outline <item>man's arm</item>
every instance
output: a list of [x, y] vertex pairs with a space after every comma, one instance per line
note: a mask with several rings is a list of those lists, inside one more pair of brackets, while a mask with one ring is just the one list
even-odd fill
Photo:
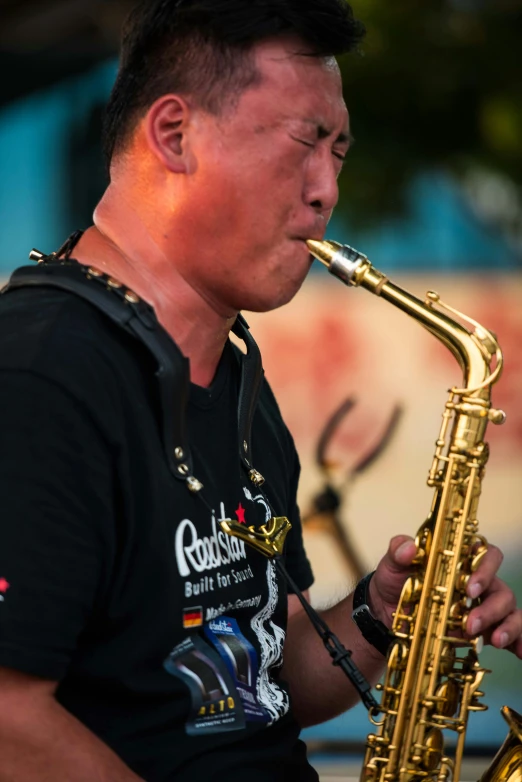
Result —
[[95, 782], [141, 782], [139, 778], [124, 764], [114, 752], [60, 705], [54, 698], [57, 683], [5, 668], [0, 668], [0, 782]]
[[[358, 702], [359, 696], [345, 675], [338, 667], [334, 667], [321, 639], [311, 624], [295, 596], [291, 595], [289, 599], [289, 619], [284, 651], [284, 664], [281, 676], [289, 683], [292, 701], [292, 710], [297, 720], [302, 727], [318, 724], [334, 717], [350, 708]], [[353, 652], [352, 659], [370, 683], [375, 684], [381, 676], [385, 666], [385, 658], [372, 646], [366, 642], [351, 619], [353, 593], [330, 609], [321, 613], [322, 617], [347, 649]]]
[[[320, 639], [302, 610], [296, 606], [297, 597], [290, 595], [288, 628], [284, 651], [284, 662], [282, 677], [289, 683], [292, 699], [292, 707], [297, 720], [303, 727], [323, 722], [340, 714], [355, 704], [360, 699], [342, 671], [332, 665]], [[467, 591], [471, 598], [480, 597], [481, 601], [470, 613], [466, 630], [470, 636], [482, 634], [486, 641], [498, 648], [506, 647], [522, 659], [522, 611], [516, 607], [516, 601], [512, 591], [496, 574], [502, 561], [502, 553], [494, 546], [490, 546], [486, 555], [468, 582]], [[388, 551], [379, 564], [370, 584], [370, 599], [372, 614], [390, 627], [393, 613], [416, 552], [415, 542], [405, 536], [398, 536], [391, 541]], [[353, 660], [370, 683], [375, 685], [385, 669], [385, 658], [372, 646], [366, 642], [351, 619], [352, 607], [352, 594], [321, 615], [348, 650], [353, 652]]]
[[[78, 640], [93, 611], [107, 591], [107, 575], [111, 570], [113, 539], [113, 460], [105, 438], [93, 422], [90, 409], [59, 385], [34, 373], [0, 371], [0, 408], [10, 411], [2, 426], [0, 442], [0, 491], [3, 499], [0, 520], [0, 577], [8, 584], [4, 599], [0, 603], [0, 782], [137, 782], [138, 777], [101, 741], [55, 700], [56, 682], [63, 678], [78, 647]], [[103, 385], [102, 375], [96, 381]]]

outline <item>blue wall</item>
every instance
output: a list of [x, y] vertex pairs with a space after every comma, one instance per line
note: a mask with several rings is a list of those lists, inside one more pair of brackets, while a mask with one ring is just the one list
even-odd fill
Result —
[[116, 64], [111, 61], [85, 75], [70, 80], [50, 90], [4, 108], [0, 113], [0, 272], [5, 273], [26, 262], [28, 253], [34, 246], [48, 252], [58, 247], [75, 226], [66, 225], [67, 199], [65, 146], [73, 123], [77, 123], [87, 116], [95, 103], [106, 98], [110, 91], [116, 72]]
[[352, 232], [334, 219], [329, 234], [333, 238], [336, 231], [338, 240], [352, 244], [373, 260], [378, 267], [388, 270], [402, 271], [435, 270], [444, 272], [463, 271], [481, 271], [522, 268], [522, 259], [495, 230], [480, 222], [459, 188], [450, 178], [442, 173], [432, 173], [419, 176], [411, 185], [408, 197], [408, 215], [401, 219], [384, 220], [381, 225], [370, 232]]

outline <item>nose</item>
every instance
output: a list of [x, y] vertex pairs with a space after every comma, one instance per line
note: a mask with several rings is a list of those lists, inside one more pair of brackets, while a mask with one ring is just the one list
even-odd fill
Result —
[[315, 211], [321, 213], [328, 219], [338, 201], [339, 195], [338, 181], [337, 183], [338, 172], [332, 154], [314, 156], [310, 163], [306, 180], [304, 195], [304, 199], [307, 204], [313, 207]]

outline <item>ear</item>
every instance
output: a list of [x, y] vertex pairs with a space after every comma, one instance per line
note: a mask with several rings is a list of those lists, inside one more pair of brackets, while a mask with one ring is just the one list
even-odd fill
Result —
[[145, 118], [145, 133], [149, 147], [153, 153], [168, 170], [174, 173], [187, 173], [191, 168], [190, 154], [187, 142], [187, 132], [189, 123], [190, 109], [188, 105], [181, 97], [174, 95], [165, 95], [158, 99], [150, 108]]

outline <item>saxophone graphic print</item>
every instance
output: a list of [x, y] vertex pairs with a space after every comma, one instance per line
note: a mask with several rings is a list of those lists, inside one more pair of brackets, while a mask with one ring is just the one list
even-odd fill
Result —
[[[268, 599], [266, 605], [251, 619], [251, 625], [260, 644], [261, 656], [257, 684], [257, 698], [259, 703], [267, 712], [270, 718], [270, 724], [284, 716], [289, 710], [289, 695], [277, 685], [270, 675], [272, 670], [281, 666], [285, 636], [285, 632], [272, 621], [278, 603], [279, 593], [275, 564], [268, 559], [266, 571], [268, 590]], [[247, 499], [264, 506], [267, 523], [271, 517], [271, 511], [264, 497], [260, 494], [254, 497], [246, 486], [244, 492]]]

